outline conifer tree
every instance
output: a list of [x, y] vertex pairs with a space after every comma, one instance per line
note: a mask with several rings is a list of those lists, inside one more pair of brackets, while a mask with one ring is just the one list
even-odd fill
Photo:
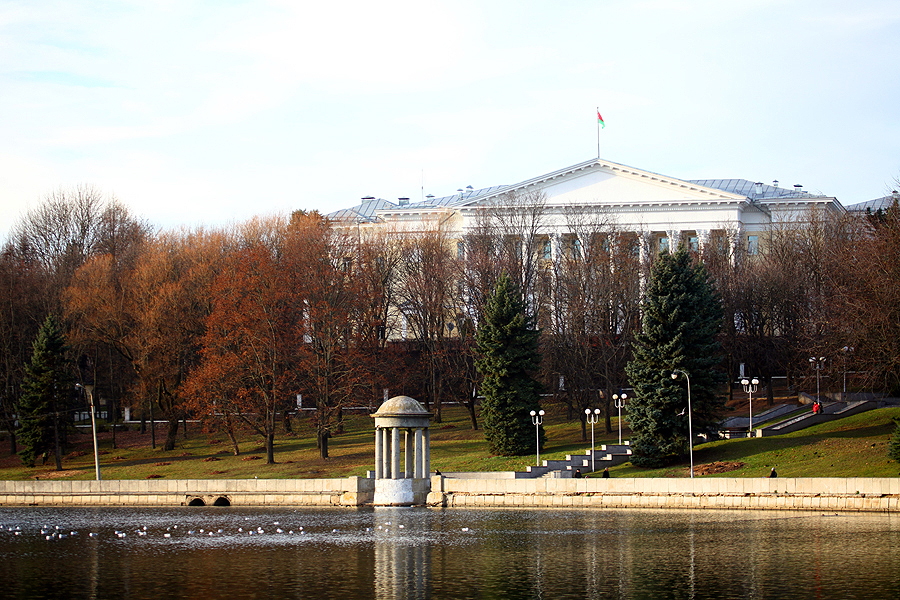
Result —
[[[484, 399], [481, 411], [485, 436], [493, 453], [506, 456], [527, 454], [535, 448], [535, 435], [530, 417], [530, 411], [539, 409], [540, 384], [533, 376], [540, 363], [538, 344], [539, 331], [533, 327], [531, 318], [526, 315], [519, 290], [507, 274], [503, 274], [485, 308], [485, 319], [476, 336], [477, 352], [476, 368], [483, 377], [481, 388]], [[539, 436], [542, 446], [544, 433], [541, 429]]]
[[694, 264], [687, 250], [682, 245], [675, 254], [660, 254], [653, 266], [643, 305], [642, 331], [636, 337], [633, 358], [625, 369], [635, 393], [628, 408], [628, 421], [633, 433], [631, 444], [633, 455], [632, 462], [637, 466], [656, 467], [670, 463], [687, 453], [688, 441], [687, 393], [684, 378], [671, 379], [675, 369], [686, 372], [690, 378], [693, 432], [703, 431], [713, 425], [722, 403], [716, 395], [716, 384], [721, 381], [721, 375], [716, 369], [719, 362], [717, 335], [721, 326], [722, 313], [721, 302], [702, 264]]
[[21, 430], [19, 435], [23, 448], [19, 453], [22, 460], [28, 467], [33, 467], [37, 457], [52, 451], [55, 456], [57, 470], [62, 470], [59, 431], [63, 418], [59, 413], [65, 409], [65, 399], [71, 395], [72, 382], [67, 372], [66, 363], [67, 346], [55, 318], [51, 314], [43, 323], [33, 344], [33, 352], [30, 362], [26, 365], [20, 409]]
[[893, 420], [895, 427], [894, 431], [889, 441], [888, 452], [889, 457], [899, 463], [900, 463], [900, 418], [894, 417]]

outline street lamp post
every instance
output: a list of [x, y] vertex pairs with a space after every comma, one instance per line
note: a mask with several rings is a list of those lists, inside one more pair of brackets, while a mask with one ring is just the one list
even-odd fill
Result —
[[546, 412], [543, 410], [535, 411], [531, 410], [530, 413], [532, 421], [536, 428], [536, 465], [540, 467], [540, 447], [539, 428], [543, 421], [543, 417]]
[[745, 378], [741, 380], [744, 391], [749, 394], [749, 437], [753, 437], [752, 414], [752, 394], [757, 391], [759, 382], [758, 378], [753, 378], [751, 381]]
[[820, 369], [826, 359], [825, 357], [810, 357], [809, 360], [810, 364], [814, 366], [816, 370], [816, 380], [817, 386], [816, 401], [818, 402], [820, 399]]
[[76, 387], [81, 388], [85, 391], [89, 401], [91, 416], [92, 434], [94, 451], [95, 465], [95, 474], [97, 482], [101, 480], [101, 475], [99, 463], [99, 457], [96, 424], [93, 394], [94, 385], [86, 385], [76, 384]]
[[854, 348], [852, 347], [846, 346], [842, 348], [843, 366], [843, 389], [842, 400], [846, 401], [847, 389], [846, 381], [847, 369], [846, 364], [847, 358], [847, 354], [853, 352]]
[[[690, 465], [690, 478], [694, 477], [692, 446], [693, 440], [692, 434], [691, 401], [691, 389], [689, 376], [684, 370], [674, 370], [671, 375], [672, 379], [676, 381], [679, 372], [685, 376], [687, 383], [687, 390], [688, 404], [687, 411], [689, 430], [689, 443]], [[680, 414], [684, 414], [683, 410]]]
[[619, 440], [619, 445], [622, 445], [622, 423], [621, 412], [625, 405], [625, 401], [627, 398], [627, 394], [614, 394], [613, 397], [615, 405], [618, 410], [618, 418]]
[[594, 450], [595, 445], [594, 440], [594, 425], [598, 423], [601, 412], [599, 408], [594, 410], [592, 415], [590, 408], [585, 408], [586, 419], [591, 425], [591, 460], [592, 472], [596, 471], [595, 467]]

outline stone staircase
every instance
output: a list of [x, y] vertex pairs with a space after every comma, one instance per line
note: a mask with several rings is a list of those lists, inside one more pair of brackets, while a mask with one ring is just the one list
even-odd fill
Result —
[[[586, 450], [584, 455], [568, 455], [562, 460], [544, 460], [542, 466], [535, 466], [527, 467], [526, 477], [572, 478], [577, 468], [584, 476], [592, 471], [591, 464], [591, 450]], [[632, 453], [628, 440], [621, 445], [602, 445], [594, 451], [593, 459], [595, 469], [601, 472], [604, 468], [618, 465], [629, 461]]]
[[815, 425], [878, 408], [878, 402], [871, 400], [862, 400], [847, 402], [822, 402], [822, 411], [814, 415], [810, 406], [809, 411], [773, 426], [754, 429], [755, 437], [764, 437], [789, 433]]

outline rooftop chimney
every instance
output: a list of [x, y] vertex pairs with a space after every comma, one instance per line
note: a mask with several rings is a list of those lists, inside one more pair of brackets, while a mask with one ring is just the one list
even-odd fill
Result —
[[803, 186], [800, 184], [796, 184], [794, 185], [795, 191], [797, 194], [802, 193], [803, 189], [802, 191]]
[[774, 180], [773, 182], [773, 186], [776, 188], [778, 188], [779, 181], [778, 180]]
[[402, 198], [398, 198], [399, 207], [400, 206], [407, 206], [409, 203], [409, 198], [407, 197], [400, 197]]
[[756, 182], [754, 186], [755, 188], [755, 195], [758, 197], [762, 195], [762, 189], [763, 183], [761, 182]]

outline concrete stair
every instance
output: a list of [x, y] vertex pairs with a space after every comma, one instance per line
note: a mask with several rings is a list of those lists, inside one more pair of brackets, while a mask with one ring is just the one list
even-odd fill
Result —
[[[584, 455], [567, 455], [565, 459], [559, 460], [544, 460], [542, 466], [527, 467], [526, 472], [532, 477], [571, 478], [577, 469], [584, 475], [591, 473], [591, 450], [586, 450]], [[593, 459], [596, 470], [600, 471], [607, 467], [615, 466], [629, 461], [632, 453], [629, 442], [625, 441], [622, 445], [602, 445], [593, 451]]]

